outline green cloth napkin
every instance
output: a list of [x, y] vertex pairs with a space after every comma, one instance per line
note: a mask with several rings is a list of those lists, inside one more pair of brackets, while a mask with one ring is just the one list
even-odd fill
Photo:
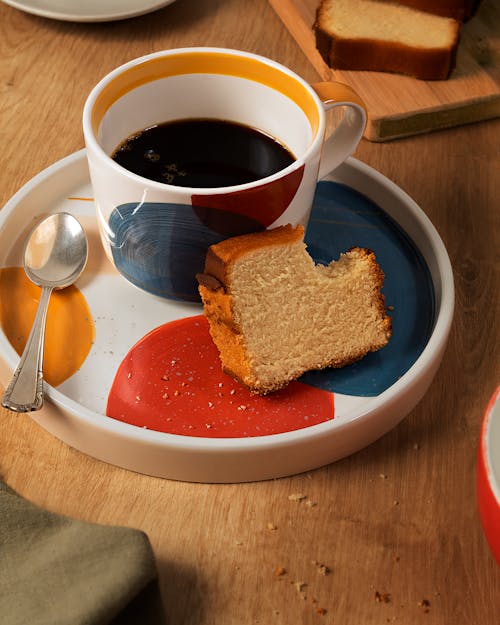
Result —
[[6, 625], [160, 625], [165, 623], [157, 579], [156, 565], [148, 538], [142, 531], [127, 528], [92, 524], [51, 513], [25, 500], [0, 481], [0, 624]]

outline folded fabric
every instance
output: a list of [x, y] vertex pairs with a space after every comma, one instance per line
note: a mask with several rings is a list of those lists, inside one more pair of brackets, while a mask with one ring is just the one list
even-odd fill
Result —
[[25, 500], [0, 481], [0, 621], [2, 625], [159, 625], [165, 622], [157, 580], [156, 564], [148, 538], [142, 531], [128, 528], [92, 524], [51, 513]]

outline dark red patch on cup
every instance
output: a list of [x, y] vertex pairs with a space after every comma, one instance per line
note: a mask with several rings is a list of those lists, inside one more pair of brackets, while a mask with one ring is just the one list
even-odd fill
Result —
[[[254, 188], [229, 193], [201, 195], [193, 194], [191, 200], [195, 213], [198, 206], [202, 209], [210, 208], [245, 216], [267, 227], [273, 223], [284, 213], [295, 196], [303, 177], [304, 166], [301, 167], [278, 179]], [[227, 233], [227, 225], [224, 220], [224, 212], [215, 211], [211, 214], [212, 222], [206, 225], [216, 232]]]

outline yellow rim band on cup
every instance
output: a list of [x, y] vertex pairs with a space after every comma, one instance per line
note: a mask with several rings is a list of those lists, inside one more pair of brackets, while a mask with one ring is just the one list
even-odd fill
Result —
[[304, 111], [315, 134], [319, 128], [319, 116], [316, 102], [306, 88], [291, 76], [254, 58], [207, 51], [195, 51], [156, 57], [144, 61], [125, 70], [109, 82], [97, 97], [93, 107], [91, 120], [93, 133], [97, 134], [98, 128], [107, 111], [116, 101], [127, 93], [144, 84], [167, 77], [185, 74], [198, 74], [203, 73], [229, 75], [251, 80], [261, 83], [282, 93], [294, 101]]

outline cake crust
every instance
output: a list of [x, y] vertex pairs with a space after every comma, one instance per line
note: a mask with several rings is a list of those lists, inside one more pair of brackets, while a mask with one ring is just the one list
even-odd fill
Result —
[[204, 273], [198, 274], [198, 281], [210, 288], [206, 281], [215, 278], [222, 286], [228, 282], [227, 271], [231, 264], [237, 261], [243, 255], [255, 250], [301, 241], [304, 236], [304, 229], [301, 224], [294, 228], [289, 224], [281, 227], [250, 234], [241, 235], [227, 239], [209, 248], [206, 255]]

